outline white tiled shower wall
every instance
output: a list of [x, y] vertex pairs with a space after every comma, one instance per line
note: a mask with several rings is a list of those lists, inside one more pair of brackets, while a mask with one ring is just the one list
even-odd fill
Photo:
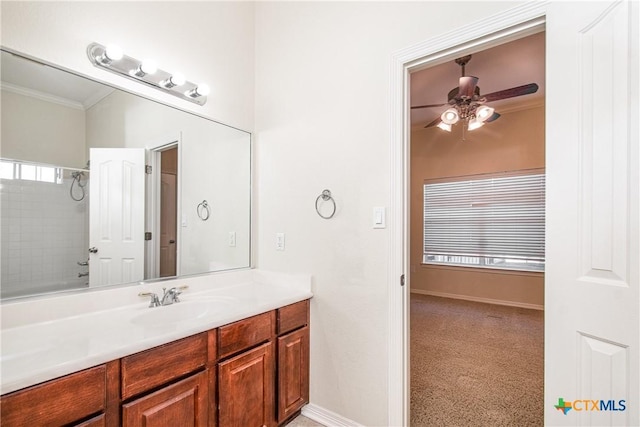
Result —
[[[82, 201], [73, 201], [69, 193], [72, 179], [67, 178], [60, 184], [22, 180], [0, 179], [1, 231], [1, 286], [2, 298], [26, 294], [53, 291], [64, 288], [84, 286], [88, 281], [88, 276], [79, 278], [77, 274], [88, 272], [88, 266], [79, 266], [76, 262], [88, 260], [88, 213], [89, 209], [88, 182], [85, 189], [86, 195]], [[81, 194], [74, 188], [76, 199]]]

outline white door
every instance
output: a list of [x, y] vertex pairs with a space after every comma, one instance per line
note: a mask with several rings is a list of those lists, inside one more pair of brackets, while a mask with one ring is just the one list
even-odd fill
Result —
[[638, 86], [639, 3], [635, 1], [603, 2], [549, 2], [547, 19], [547, 123], [547, 247], [545, 321], [545, 425], [640, 425], [639, 359], [640, 319], [639, 187], [640, 181]]
[[144, 279], [145, 161], [145, 150], [129, 148], [124, 149], [102, 148], [91, 148], [90, 155], [91, 176], [90, 185], [90, 252], [89, 262], [90, 272], [90, 287], [138, 281]]

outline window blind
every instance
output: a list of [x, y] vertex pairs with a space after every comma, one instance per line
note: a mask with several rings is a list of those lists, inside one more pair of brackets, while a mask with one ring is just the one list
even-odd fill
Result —
[[428, 183], [424, 184], [424, 263], [470, 265], [481, 267], [540, 271], [544, 269], [545, 199], [545, 174], [538, 172], [524, 175], [472, 178], [460, 181]]

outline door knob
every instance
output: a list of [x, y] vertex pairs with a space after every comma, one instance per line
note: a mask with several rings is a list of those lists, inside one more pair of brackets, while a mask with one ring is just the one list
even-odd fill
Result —
[[94, 254], [98, 252], [98, 249], [96, 247], [92, 247], [87, 250], [91, 253], [95, 253]]
[[174, 244], [175, 242], [175, 240], [169, 240], [170, 245], [171, 244]]

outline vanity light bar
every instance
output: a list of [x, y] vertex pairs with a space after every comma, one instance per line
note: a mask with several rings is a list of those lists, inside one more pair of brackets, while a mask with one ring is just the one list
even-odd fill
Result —
[[170, 73], [157, 68], [153, 61], [141, 61], [126, 55], [118, 48], [112, 45], [106, 46], [96, 43], [91, 43], [86, 50], [90, 60], [95, 66], [145, 84], [188, 101], [201, 105], [206, 104], [209, 87], [205, 84], [198, 85], [188, 81], [179, 73]]

